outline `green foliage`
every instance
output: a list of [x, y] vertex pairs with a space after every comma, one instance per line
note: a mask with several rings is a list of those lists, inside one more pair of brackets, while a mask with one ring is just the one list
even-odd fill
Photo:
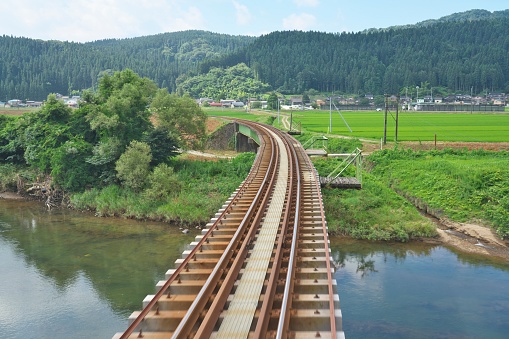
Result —
[[7, 191], [16, 191], [17, 185], [17, 169], [14, 165], [10, 164], [0, 164], [0, 192]]
[[172, 132], [163, 127], [158, 127], [149, 130], [143, 137], [143, 141], [147, 143], [152, 151], [152, 160], [151, 165], [156, 166], [162, 163], [168, 162], [170, 157], [173, 157], [179, 154], [178, 143], [176, 139], [172, 137]]
[[355, 238], [373, 240], [395, 240], [405, 242], [418, 237], [428, 237], [436, 235], [434, 225], [428, 220], [420, 215], [418, 211], [409, 203], [387, 187], [374, 176], [364, 173], [362, 190], [322, 189], [329, 230], [334, 233], [347, 234]]
[[69, 191], [74, 192], [82, 191], [96, 183], [97, 183], [97, 175], [94, 167], [91, 163], [86, 161], [92, 149], [92, 145], [79, 138], [74, 138], [67, 141], [55, 150], [51, 159], [51, 175], [54, 182], [62, 188]]
[[132, 141], [126, 150], [117, 161], [116, 164], [117, 177], [122, 180], [125, 186], [137, 192], [141, 190], [145, 186], [150, 170], [150, 163], [152, 159], [151, 151], [149, 145], [145, 143], [136, 141]]
[[[286, 93], [302, 93], [310, 88], [329, 93], [331, 89], [345, 93], [398, 93], [402, 87], [419, 85], [428, 82], [434, 88], [447, 87], [450, 92], [460, 91], [469, 92], [472, 86], [479, 90], [487, 88], [502, 91], [508, 86], [509, 70], [505, 54], [509, 21], [507, 11], [473, 15], [477, 20], [452, 20], [433, 21], [421, 26], [411, 26], [352, 33], [332, 33], [289, 31], [275, 32], [258, 37], [235, 36], [199, 31], [188, 31], [117, 40], [112, 39], [92, 42], [86, 44], [0, 36], [0, 58], [3, 62], [0, 72], [0, 92], [10, 98], [27, 98], [42, 100], [50, 93], [70, 94], [89, 88], [97, 88], [99, 78], [105, 72], [127, 68], [152, 79], [160, 86], [176, 93], [178, 85], [195, 74], [197, 70], [204, 76], [214, 67], [223, 69], [243, 63], [250, 66], [258, 80]], [[189, 84], [192, 89], [198, 84]], [[464, 17], [472, 17], [471, 12]]]
[[198, 62], [232, 52], [252, 42], [256, 38], [245, 36], [234, 36], [201, 31], [183, 31], [136, 38], [103, 40], [83, 44], [70, 42], [48, 41], [0, 35], [0, 59], [3, 65], [0, 69], [0, 93], [8, 98], [29, 98], [33, 100], [43, 100], [50, 93], [60, 93], [66, 95], [89, 88], [97, 88], [100, 76], [108, 71], [129, 68], [137, 73], [155, 80], [159, 87], [166, 87], [172, 92], [176, 91], [175, 81], [180, 74], [194, 71]]
[[243, 62], [250, 65], [261, 81], [266, 82], [279, 91], [287, 94], [300, 93], [311, 88], [328, 93], [333, 87], [336, 92], [349, 93], [398, 93], [401, 87], [418, 85], [428, 82], [432, 86], [446, 86], [451, 92], [460, 91], [469, 93], [472, 86], [477, 89], [490, 88], [504, 89], [508, 85], [509, 73], [508, 62], [502, 46], [506, 46], [508, 38], [499, 39], [509, 30], [508, 11], [503, 11], [481, 20], [471, 21], [437, 22], [425, 27], [410, 26], [398, 29], [373, 30], [361, 33], [332, 33], [289, 31], [280, 31], [261, 36], [253, 43], [232, 55], [228, 55], [217, 61], [209, 63], [209, 67], [220, 67], [225, 68]]
[[64, 105], [63, 102], [57, 100], [54, 95], [49, 95], [46, 103], [40, 111], [26, 114], [23, 118], [24, 127], [21, 138], [24, 149], [24, 158], [27, 164], [35, 167], [44, 172], [49, 172], [51, 168], [50, 164], [54, 152], [70, 138], [69, 128], [68, 123], [71, 116], [71, 110]]
[[212, 68], [207, 73], [191, 77], [186, 78], [182, 81], [177, 83], [178, 91], [182, 93], [186, 93], [193, 97], [207, 97], [212, 98], [218, 101], [221, 99], [231, 99], [246, 100], [249, 96], [264, 93], [269, 90], [270, 86], [256, 79], [255, 72], [243, 63], [226, 68]]
[[450, 150], [421, 152], [390, 150], [374, 153], [368, 158], [373, 167], [372, 173], [384, 181], [411, 198], [416, 199], [429, 210], [436, 214], [461, 222], [481, 220], [488, 225], [492, 225], [499, 235], [504, 238], [509, 237], [509, 202], [507, 198], [509, 194], [509, 152], [499, 152]]
[[275, 92], [271, 92], [267, 100], [267, 103], [268, 109], [273, 110], [277, 110], [278, 108], [278, 97], [276, 93]]
[[154, 111], [158, 126], [169, 132], [168, 133], [170, 138], [175, 138], [178, 142], [180, 147], [199, 149], [203, 147], [203, 143], [206, 138], [206, 121], [207, 117], [204, 112], [193, 99], [187, 96], [181, 97], [175, 94], [168, 93], [166, 89], [162, 89], [157, 92], [150, 107]]
[[182, 184], [179, 180], [178, 176], [174, 173], [173, 168], [163, 163], [154, 168], [153, 172], [150, 174], [148, 179], [149, 183], [149, 187], [144, 191], [144, 195], [151, 200], [161, 200], [166, 199], [171, 196], [175, 196], [179, 194], [182, 188]]
[[[114, 185], [108, 186], [102, 189], [92, 189], [80, 194], [74, 194], [70, 202], [77, 208], [95, 211], [99, 215], [115, 215], [142, 219], [163, 220], [189, 224], [205, 224], [220, 207], [228, 197], [246, 177], [252, 165], [255, 155], [254, 153], [244, 153], [229, 161], [225, 160], [207, 162], [193, 161], [177, 158], [171, 159], [171, 167], [164, 164], [158, 166], [149, 176], [151, 184], [142, 194], [137, 194], [131, 189]], [[146, 199], [150, 197], [155, 199]]]
[[24, 128], [23, 119], [18, 117], [11, 117], [3, 115], [0, 115], [0, 163], [4, 162], [17, 164], [24, 163], [24, 149], [21, 136]]
[[348, 138], [328, 138], [327, 149], [328, 153], [349, 153], [353, 152], [357, 148], [362, 149], [362, 142], [357, 139], [353, 138], [352, 139]]

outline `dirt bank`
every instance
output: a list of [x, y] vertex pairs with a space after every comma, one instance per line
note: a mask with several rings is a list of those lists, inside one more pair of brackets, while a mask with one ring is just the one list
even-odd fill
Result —
[[468, 223], [459, 223], [447, 220], [432, 218], [433, 222], [437, 225], [437, 230], [439, 237], [435, 239], [424, 239], [425, 242], [433, 243], [437, 243], [453, 247], [463, 252], [499, 258], [509, 262], [509, 249], [508, 242], [498, 238], [490, 228], [483, 225]]
[[16, 193], [12, 192], [0, 192], [0, 199], [21, 200], [26, 198]]

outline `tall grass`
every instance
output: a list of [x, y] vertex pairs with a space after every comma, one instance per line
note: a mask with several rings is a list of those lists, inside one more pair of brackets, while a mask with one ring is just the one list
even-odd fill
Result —
[[509, 237], [509, 152], [470, 151], [462, 150], [450, 150], [421, 152], [390, 150], [384, 150], [373, 154], [368, 158], [373, 167], [372, 174], [392, 187], [410, 198], [415, 200], [433, 213], [440, 217], [446, 217], [459, 222], [479, 222], [492, 226], [503, 239]]
[[326, 188], [322, 189], [325, 210], [330, 232], [348, 235], [358, 239], [396, 241], [405, 242], [420, 237], [431, 237], [436, 235], [435, 227], [428, 219], [423, 217], [411, 204], [397, 194], [374, 176], [367, 174], [363, 174], [363, 190], [347, 190]]
[[71, 202], [75, 208], [95, 211], [98, 216], [119, 216], [131, 218], [156, 220], [174, 222], [187, 225], [207, 223], [230, 195], [246, 177], [252, 165], [255, 155], [254, 153], [244, 153], [231, 160], [205, 161], [194, 161], [181, 158], [174, 159], [171, 164], [174, 170], [174, 174], [180, 183], [179, 191], [159, 199], [147, 199], [143, 192], [135, 193], [130, 190], [116, 185], [112, 185], [102, 189], [94, 189], [80, 194], [76, 194], [71, 198]]

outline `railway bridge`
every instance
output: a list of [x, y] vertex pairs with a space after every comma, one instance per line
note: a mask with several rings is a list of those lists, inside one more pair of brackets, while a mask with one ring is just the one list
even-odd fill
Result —
[[175, 267], [167, 272], [167, 280], [159, 282], [156, 287], [156, 294], [147, 296], [143, 302], [143, 310], [135, 312], [129, 317], [129, 326], [125, 332], [115, 334], [114, 338], [324, 338], [344, 338], [342, 318], [330, 254], [327, 228], [318, 176], [305, 151], [293, 137], [270, 126], [238, 120], [239, 131], [257, 143], [257, 155], [249, 175], [211, 220], [202, 232], [176, 262]]

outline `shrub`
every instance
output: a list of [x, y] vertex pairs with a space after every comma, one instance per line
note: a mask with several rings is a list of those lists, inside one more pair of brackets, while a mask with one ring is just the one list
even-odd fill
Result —
[[150, 163], [152, 159], [150, 148], [147, 143], [136, 141], [132, 141], [125, 152], [120, 157], [116, 164], [117, 177], [124, 182], [127, 187], [132, 189], [137, 192], [141, 190], [144, 187], [150, 172]]
[[150, 175], [148, 179], [150, 187], [145, 190], [144, 194], [148, 199], [157, 200], [161, 200], [165, 199], [170, 196], [174, 196], [181, 192], [182, 186], [178, 177], [174, 172], [173, 168], [163, 163], [156, 167]]

